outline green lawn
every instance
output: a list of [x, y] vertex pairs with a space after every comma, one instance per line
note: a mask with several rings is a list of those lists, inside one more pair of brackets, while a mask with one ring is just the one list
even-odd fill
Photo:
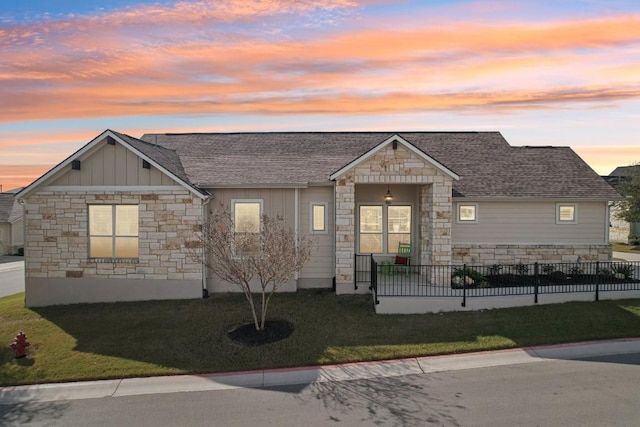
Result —
[[619, 252], [636, 253], [640, 254], [640, 246], [633, 246], [626, 243], [618, 242], [611, 242], [612, 248], [613, 246], [613, 251]]
[[[287, 319], [295, 325], [295, 332], [285, 340], [259, 347], [245, 348], [230, 341], [225, 335], [229, 328], [249, 320], [249, 313], [242, 295], [215, 295], [208, 299], [104, 304], [86, 304], [30, 309], [23, 308], [23, 294], [0, 299], [0, 342], [5, 343], [0, 350], [0, 385], [193, 373], [218, 372], [313, 365], [465, 352], [577, 341], [640, 336], [640, 300], [602, 301], [595, 303], [572, 303], [521, 308], [426, 315], [375, 315], [370, 296], [337, 296], [329, 292], [306, 291], [295, 294], [281, 294], [273, 297], [269, 318]], [[26, 359], [15, 359], [8, 345], [20, 330], [25, 332], [31, 345]]]

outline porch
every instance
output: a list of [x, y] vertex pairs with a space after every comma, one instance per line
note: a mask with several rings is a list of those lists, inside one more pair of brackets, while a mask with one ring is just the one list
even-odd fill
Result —
[[640, 262], [608, 262], [496, 265], [460, 265], [448, 266], [426, 265], [393, 265], [378, 263], [372, 255], [356, 255], [355, 288], [366, 287], [371, 291], [377, 312], [383, 314], [399, 313], [403, 314], [488, 309], [573, 301], [596, 301], [602, 299], [640, 298]]

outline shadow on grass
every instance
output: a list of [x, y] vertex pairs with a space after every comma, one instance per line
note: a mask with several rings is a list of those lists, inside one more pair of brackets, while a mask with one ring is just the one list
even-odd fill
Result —
[[[257, 347], [243, 347], [229, 340], [226, 333], [233, 327], [251, 320], [247, 304], [241, 295], [215, 295], [206, 300], [157, 301], [105, 304], [84, 304], [38, 308], [32, 310], [65, 332], [75, 340], [75, 347], [59, 353], [57, 364], [68, 364], [68, 368], [57, 366], [56, 380], [110, 378], [164, 374], [225, 372], [400, 358], [590, 340], [640, 336], [640, 300], [602, 301], [595, 303], [572, 303], [508, 309], [423, 315], [375, 315], [370, 296], [337, 296], [329, 292], [306, 291], [295, 294], [279, 294], [272, 299], [268, 318], [284, 319], [294, 324], [294, 333], [285, 340]], [[43, 358], [48, 349], [41, 347], [36, 358]]]

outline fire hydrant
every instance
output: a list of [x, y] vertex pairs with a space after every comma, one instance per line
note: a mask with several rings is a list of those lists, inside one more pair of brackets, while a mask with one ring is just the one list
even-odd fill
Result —
[[16, 359], [26, 357], [26, 348], [31, 345], [26, 340], [26, 335], [21, 331], [16, 337], [14, 341], [10, 346], [14, 351]]

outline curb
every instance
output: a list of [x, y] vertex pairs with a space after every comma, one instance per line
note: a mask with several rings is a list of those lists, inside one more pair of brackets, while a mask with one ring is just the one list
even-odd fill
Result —
[[0, 388], [0, 404], [13, 404], [23, 402], [40, 402], [169, 393], [196, 391], [210, 391], [240, 388], [259, 388], [288, 385], [305, 385], [316, 383], [357, 380], [469, 369], [559, 360], [568, 360], [618, 354], [640, 353], [640, 338], [629, 338], [545, 346], [539, 346], [461, 354], [423, 357], [394, 360], [295, 368], [275, 369], [218, 374], [167, 376], [33, 385]]

